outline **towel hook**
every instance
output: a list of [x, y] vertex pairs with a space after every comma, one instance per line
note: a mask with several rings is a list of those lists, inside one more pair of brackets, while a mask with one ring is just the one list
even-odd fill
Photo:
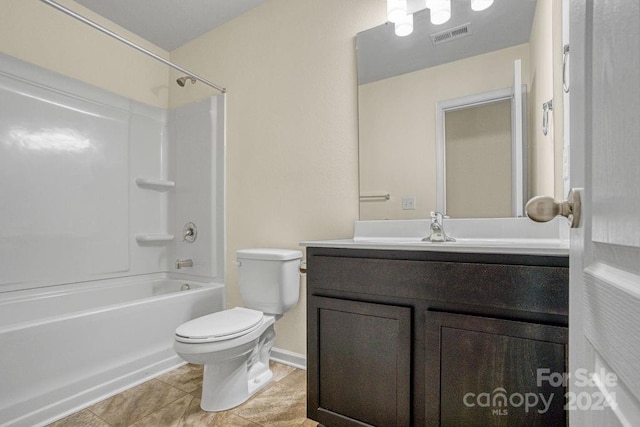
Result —
[[553, 111], [553, 99], [552, 99], [547, 102], [543, 103], [543, 112], [542, 129], [543, 135], [547, 135], [549, 128], [549, 111]]
[[569, 44], [565, 44], [563, 50], [563, 59], [562, 74], [563, 90], [565, 93], [569, 93], [570, 89], [569, 81], [568, 77], [567, 70], [569, 63], [570, 48]]

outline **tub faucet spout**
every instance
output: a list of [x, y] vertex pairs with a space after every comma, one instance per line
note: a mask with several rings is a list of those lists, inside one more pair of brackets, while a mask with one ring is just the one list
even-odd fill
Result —
[[177, 260], [176, 263], [176, 269], [180, 269], [188, 267], [193, 267], [193, 260], [191, 259], [186, 259], [184, 260]]

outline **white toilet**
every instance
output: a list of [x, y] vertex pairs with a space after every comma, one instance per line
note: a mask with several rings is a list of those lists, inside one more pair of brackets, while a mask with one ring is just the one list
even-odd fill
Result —
[[245, 249], [236, 252], [238, 264], [238, 282], [245, 307], [237, 307], [198, 318], [183, 324], [176, 329], [174, 348], [178, 355], [187, 362], [204, 365], [203, 389], [200, 407], [206, 411], [223, 411], [241, 404], [271, 381], [272, 373], [269, 367], [269, 357], [275, 339], [274, 322], [297, 303], [299, 296], [299, 268], [302, 256], [301, 251], [278, 249]]

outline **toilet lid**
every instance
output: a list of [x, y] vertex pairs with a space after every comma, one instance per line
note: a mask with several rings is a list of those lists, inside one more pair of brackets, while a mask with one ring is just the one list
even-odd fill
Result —
[[263, 313], [260, 311], [239, 307], [233, 308], [197, 318], [183, 324], [176, 329], [176, 340], [184, 342], [199, 343], [219, 341], [235, 338], [246, 334], [258, 328], [262, 323], [263, 317]]

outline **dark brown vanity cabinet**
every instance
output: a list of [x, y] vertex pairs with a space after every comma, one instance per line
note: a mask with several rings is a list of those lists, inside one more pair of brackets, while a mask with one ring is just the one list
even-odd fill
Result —
[[410, 424], [411, 344], [411, 308], [315, 296], [308, 305], [316, 314], [318, 343], [317, 352], [322, 371], [318, 389], [318, 400], [323, 403], [317, 410], [324, 415], [318, 418], [334, 420], [327, 425], [354, 425], [356, 419], [365, 425], [392, 426]]
[[566, 424], [564, 388], [557, 380], [566, 371], [568, 303], [568, 257], [478, 254], [309, 247], [307, 251], [308, 321], [308, 417], [326, 426], [500, 426], [521, 425], [560, 426]]

